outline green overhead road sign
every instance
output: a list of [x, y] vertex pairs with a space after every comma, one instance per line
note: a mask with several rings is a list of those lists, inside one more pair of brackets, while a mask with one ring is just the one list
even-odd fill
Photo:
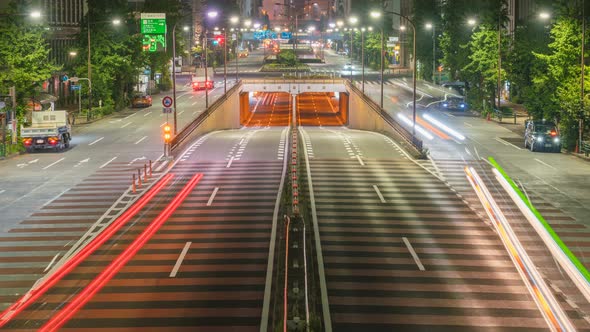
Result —
[[141, 20], [141, 34], [166, 34], [166, 20], [165, 13], [141, 13], [140, 22]]

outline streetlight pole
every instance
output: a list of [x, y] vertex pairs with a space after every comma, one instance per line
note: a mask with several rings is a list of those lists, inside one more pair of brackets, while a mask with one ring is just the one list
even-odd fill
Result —
[[173, 132], [176, 137], [177, 133], [177, 117], [176, 94], [176, 47], [175, 30], [177, 25], [177, 21], [173, 26], [172, 33], [172, 48], [173, 54], [172, 65], [172, 69], [173, 73], [172, 73], [173, 103], [173, 126], [174, 130]]
[[[90, 23], [90, 15], [88, 15], [87, 18], [87, 39], [88, 45], [87, 66], [87, 76], [90, 82], [92, 73], [91, 66], [91, 44]], [[90, 84], [89, 86], [88, 99], [89, 103], [88, 106], [87, 121], [89, 121], [91, 116], [92, 94], [92, 90]]]
[[203, 48], [205, 55], [205, 104], [206, 108], [205, 109], [207, 110], [209, 106], [208, 93], [208, 53], [207, 49], [208, 47], [208, 38], [207, 36], [208, 32], [205, 28], [205, 32], [203, 44]]
[[224, 41], [223, 39], [224, 47], [224, 94], [227, 93], [227, 27], [223, 29], [224, 31]]
[[365, 84], [365, 67], [364, 60], [365, 62], [364, 55], [364, 37], [365, 27], [361, 28], [361, 59], [362, 73], [361, 77], [362, 79], [362, 83], [361, 85], [362, 89], [361, 88], [363, 95], [365, 92], [365, 88], [364, 90]]
[[577, 153], [579, 153], [581, 149], [582, 139], [583, 141], [584, 117], [585, 110], [584, 93], [585, 68], [585, 62], [584, 64], [585, 56], [585, 52], [584, 48], [585, 44], [585, 2], [586, 1], [582, 0], [582, 31], [581, 54], [581, 109], [579, 121], [579, 134], [577, 148]]
[[436, 28], [434, 24], [433, 25], [432, 37], [433, 41], [433, 62], [432, 69], [432, 82], [435, 83], [436, 63]]
[[[412, 138], [413, 144], [416, 139], [415, 137], [416, 117], [416, 85], [417, 71], [416, 48], [416, 27], [413, 21], [406, 16], [399, 13], [390, 11], [386, 11], [385, 13], [396, 15], [400, 17], [406, 21], [412, 26], [413, 32], [413, 104], [413, 117], [412, 134]], [[383, 86], [383, 81], [381, 83]]]
[[501, 98], [500, 94], [501, 88], [501, 56], [501, 16], [499, 12], [498, 19], [498, 57], [497, 88], [497, 110], [500, 111], [501, 103]]

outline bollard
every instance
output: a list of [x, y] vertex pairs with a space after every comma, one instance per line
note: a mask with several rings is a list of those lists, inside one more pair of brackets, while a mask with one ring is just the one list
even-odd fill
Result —
[[138, 176], [138, 187], [141, 187], [142, 186], [141, 177], [141, 173], [140, 169], [137, 170]]
[[147, 181], [148, 177], [147, 169], [147, 165], [145, 163], [144, 166], [144, 181]]
[[135, 174], [133, 174], [132, 177], [132, 191], [135, 195], [136, 191], [135, 176]]
[[149, 176], [152, 177], [152, 162], [153, 161], [149, 160]]

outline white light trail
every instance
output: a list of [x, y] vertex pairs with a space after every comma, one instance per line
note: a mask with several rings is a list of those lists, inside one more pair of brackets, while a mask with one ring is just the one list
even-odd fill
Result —
[[449, 134], [454, 137], [460, 140], [465, 140], [465, 136], [447, 126], [429, 115], [430, 114], [426, 114], [422, 117]]
[[[423, 128], [418, 125], [415, 125], [415, 129], [426, 138], [430, 140], [434, 139], [434, 137], [427, 131]], [[400, 119], [411, 128], [413, 126], [413, 122], [404, 115], [401, 113], [399, 113], [397, 114]]]

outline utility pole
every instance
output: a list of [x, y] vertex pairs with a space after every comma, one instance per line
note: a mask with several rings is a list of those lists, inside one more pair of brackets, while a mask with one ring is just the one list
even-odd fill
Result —
[[[17, 133], [18, 129], [17, 124], [18, 126], [16, 115], [16, 88], [17, 87], [13, 86], [9, 88], [9, 94], [11, 98], [12, 106], [11, 114], [12, 126], [12, 144], [16, 144], [17, 142]], [[33, 107], [34, 109], [34, 104]]]
[[585, 52], [584, 48], [585, 44], [585, 2], [586, 1], [582, 0], [582, 31], [581, 54], [581, 108], [579, 120], [579, 134], [577, 148], [578, 151], [575, 152], [579, 153], [580, 151], [583, 138], [584, 120], [585, 111], [584, 92], [585, 68]]
[[498, 15], [498, 57], [497, 88], [497, 108], [498, 112], [500, 111], [500, 107], [501, 99], [500, 101], [501, 89], [501, 8], [502, 10], [501, 5], [500, 8]]

